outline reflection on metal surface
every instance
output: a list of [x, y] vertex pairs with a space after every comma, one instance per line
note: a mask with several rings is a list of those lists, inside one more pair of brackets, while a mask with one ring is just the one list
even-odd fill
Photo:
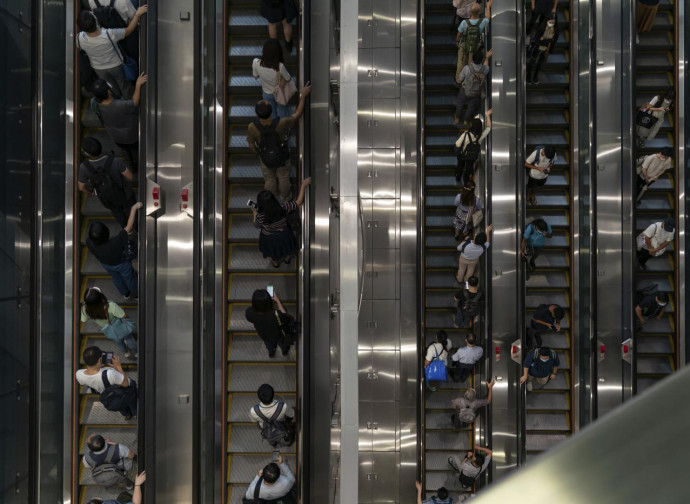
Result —
[[[628, 504], [632, 502], [662, 502], [666, 504], [681, 504], [687, 502], [688, 491], [686, 454], [690, 451], [690, 438], [687, 434], [687, 425], [690, 420], [690, 404], [677, 399], [685, 396], [690, 384], [690, 370], [686, 369], [655, 385], [649, 393], [639, 396], [577, 434], [477, 497], [476, 502], [480, 504], [515, 502], [516, 495], [524, 495], [527, 489], [540, 489], [529, 493], [529, 502], [563, 504], [605, 502], [609, 504]], [[655, 458], [661, 448], [662, 464]], [[657, 485], [650, 485], [649, 481], [663, 482]]]

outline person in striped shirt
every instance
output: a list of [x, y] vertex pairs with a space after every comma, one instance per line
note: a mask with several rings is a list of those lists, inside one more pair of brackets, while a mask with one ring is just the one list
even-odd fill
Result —
[[417, 491], [417, 504], [453, 504], [454, 500], [450, 497], [448, 492], [446, 488], [442, 487], [438, 489], [435, 495], [427, 499], [422, 500], [422, 495], [423, 489], [421, 484], [418, 480], [416, 483]]

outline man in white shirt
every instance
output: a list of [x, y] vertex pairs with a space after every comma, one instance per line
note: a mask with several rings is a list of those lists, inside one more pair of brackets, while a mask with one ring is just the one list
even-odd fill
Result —
[[[83, 353], [83, 359], [87, 369], [81, 369], [76, 372], [76, 380], [80, 385], [88, 387], [96, 393], [100, 394], [106, 389], [103, 379], [103, 373], [107, 373], [107, 379], [111, 386], [119, 386], [124, 387], [135, 386], [134, 381], [129, 379], [122, 369], [120, 358], [116, 355], [112, 355], [112, 364], [107, 364], [103, 362], [104, 353], [98, 346], [90, 346], [85, 349]], [[136, 401], [120, 412], [125, 418], [125, 420], [129, 420], [137, 414], [137, 405]]]
[[81, 31], [76, 35], [78, 48], [86, 53], [92, 68], [98, 77], [108, 82], [111, 86], [112, 92], [117, 98], [130, 99], [133, 93], [132, 84], [126, 80], [123, 67], [124, 56], [116, 44], [135, 31], [141, 17], [147, 12], [147, 6], [142, 6], [137, 9], [127, 28], [110, 29], [100, 28], [96, 18], [92, 12], [85, 10], [80, 13], [78, 19], [78, 25]]
[[528, 178], [526, 194], [527, 204], [533, 206], [537, 204], [535, 192], [537, 187], [544, 186], [556, 159], [556, 153], [554, 147], [547, 146], [540, 149], [535, 149], [526, 160], [524, 165], [528, 170]]
[[246, 499], [254, 499], [256, 486], [260, 485], [257, 498], [269, 500], [276, 499], [282, 499], [284, 504], [293, 504], [295, 501], [290, 492], [295, 482], [295, 477], [291, 471], [286, 461], [284, 462], [282, 456], [278, 456], [277, 461], [268, 464], [261, 470], [251, 483], [245, 495]]
[[457, 250], [460, 251], [458, 271], [456, 277], [457, 281], [461, 284], [469, 280], [470, 277], [475, 276], [476, 266], [481, 255], [489, 248], [491, 237], [492, 225], [488, 225], [485, 233], [481, 232], [476, 234], [473, 240], [468, 239], [457, 247]]
[[671, 168], [672, 163], [673, 149], [670, 147], [663, 147], [660, 152], [653, 154], [644, 157], [641, 164], [637, 168], [638, 175], [636, 188], [637, 196], [637, 201], [639, 201], [644, 193], [650, 185], [663, 175], [665, 171]]
[[483, 348], [480, 346], [476, 346], [476, 339], [475, 335], [470, 333], [466, 337], [466, 346], [458, 348], [458, 350], [451, 356], [452, 366], [449, 370], [449, 373], [455, 382], [462, 382], [466, 381], [474, 367], [475, 363], [480, 360], [483, 354]]
[[652, 224], [645, 229], [637, 238], [638, 258], [639, 268], [646, 271], [646, 262], [653, 256], [657, 257], [662, 255], [668, 246], [673, 242], [675, 231], [675, 220], [669, 217], [663, 221]]

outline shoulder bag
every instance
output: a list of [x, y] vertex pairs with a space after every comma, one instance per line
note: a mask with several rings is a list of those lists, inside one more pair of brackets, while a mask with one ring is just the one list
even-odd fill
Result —
[[279, 71], [278, 73], [278, 85], [274, 89], [274, 94], [276, 102], [280, 105], [286, 106], [292, 98], [297, 92], [297, 87], [292, 79], [288, 80], [284, 80]]
[[286, 314], [285, 317], [281, 317], [281, 313], [275, 309], [274, 313], [281, 332], [283, 337], [283, 343], [290, 345], [296, 343], [297, 335], [298, 331], [297, 326], [295, 319], [291, 316]]
[[113, 48], [117, 54], [122, 63], [126, 81], [135, 82], [137, 79], [139, 74], [138, 71], [138, 65], [137, 61], [133, 58], [127, 55], [123, 55], [121, 51], [117, 48], [115, 44], [110, 37], [108, 31], [105, 29], [105, 33]]
[[106, 337], [106, 338], [117, 342], [121, 342], [136, 330], [136, 324], [132, 319], [123, 317], [124, 318], [113, 317], [112, 318], [108, 312], [108, 323], [102, 328], [102, 332]]
[[436, 354], [430, 363], [426, 366], [425, 371], [425, 377], [427, 382], [434, 381], [447, 381], [447, 371], [445, 362], [439, 358], [438, 351], [433, 343], [434, 350]]

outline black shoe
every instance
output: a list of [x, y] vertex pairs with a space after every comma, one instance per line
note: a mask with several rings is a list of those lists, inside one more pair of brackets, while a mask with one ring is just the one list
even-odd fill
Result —
[[641, 262], [638, 262], [638, 266], [640, 271], [646, 271], [647, 267], [645, 266], [647, 265]]
[[290, 349], [289, 346], [287, 350], [281, 349], [281, 352], [283, 356], [287, 356], [289, 353]]
[[291, 256], [286, 256], [285, 260], [284, 258], [284, 262], [287, 266], [287, 264], [290, 264], [291, 258]]
[[288, 41], [286, 39], [285, 44], [288, 54], [291, 54], [293, 49], [293, 42], [292, 40]]
[[129, 300], [131, 296], [131, 292], [128, 291], [124, 296], [123, 294], [123, 299], [128, 300]]
[[275, 349], [270, 351], [269, 352], [269, 358], [274, 358], [276, 354], [276, 350]]

